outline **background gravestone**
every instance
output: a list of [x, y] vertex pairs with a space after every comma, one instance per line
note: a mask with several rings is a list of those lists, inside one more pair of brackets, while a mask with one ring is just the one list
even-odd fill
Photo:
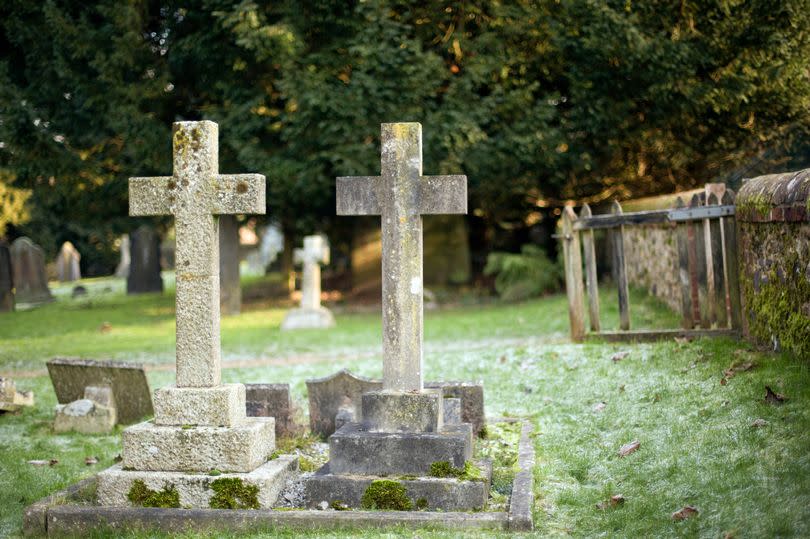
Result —
[[239, 269], [239, 225], [234, 215], [222, 215], [219, 219], [219, 244], [220, 254], [219, 258], [220, 274], [220, 302], [221, 312], [225, 314], [239, 314], [241, 310], [241, 293]]
[[57, 358], [47, 362], [48, 370], [59, 404], [67, 404], [84, 398], [86, 387], [111, 387], [119, 422], [123, 424], [130, 424], [153, 414], [152, 398], [144, 368], [142, 364], [113, 361], [100, 361], [69, 358]]
[[363, 393], [382, 389], [382, 381], [355, 375], [345, 369], [326, 377], [306, 381], [309, 405], [310, 428], [313, 433], [326, 438], [336, 431], [335, 418], [341, 408], [347, 409], [357, 422], [361, 416], [361, 401]]
[[80, 262], [81, 256], [75, 247], [71, 242], [67, 241], [63, 243], [56, 260], [56, 269], [57, 279], [61, 282], [69, 282], [81, 279]]
[[121, 278], [125, 278], [128, 277], [130, 269], [130, 242], [128, 233], [121, 236], [120, 247], [120, 260], [116, 268], [114, 276]]
[[14, 310], [14, 297], [13, 274], [10, 251], [7, 244], [0, 242], [0, 312], [8, 312]]
[[21, 237], [13, 242], [10, 249], [16, 303], [30, 303], [34, 304], [50, 302], [54, 299], [49, 290], [46, 279], [44, 254], [41, 248], [26, 237]]
[[127, 279], [127, 294], [133, 294], [163, 291], [163, 283], [160, 272], [160, 240], [153, 228], [142, 224], [130, 237], [130, 270]]

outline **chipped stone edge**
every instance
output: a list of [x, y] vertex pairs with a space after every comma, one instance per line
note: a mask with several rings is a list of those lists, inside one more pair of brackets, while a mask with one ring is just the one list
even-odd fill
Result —
[[528, 420], [513, 419], [512, 421], [522, 421], [521, 435], [518, 448], [518, 471], [513, 482], [508, 513], [508, 529], [512, 531], [533, 531], [532, 509], [534, 504], [534, 482], [533, 471], [535, 463], [535, 452], [531, 436], [533, 429], [532, 423]]

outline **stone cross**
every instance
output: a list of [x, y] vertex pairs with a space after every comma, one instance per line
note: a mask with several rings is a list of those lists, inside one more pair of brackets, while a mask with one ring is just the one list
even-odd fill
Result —
[[316, 309], [320, 308], [321, 286], [320, 264], [328, 265], [330, 260], [330, 251], [329, 246], [323, 237], [318, 234], [304, 237], [304, 249], [294, 249], [294, 263], [303, 265], [301, 309]]
[[195, 122], [176, 122], [173, 127], [173, 151], [174, 175], [169, 177], [131, 178], [129, 184], [130, 216], [174, 215], [176, 231], [176, 363], [177, 387], [212, 387], [220, 385], [220, 343], [218, 214], [265, 214], [265, 177], [259, 174], [222, 175], [218, 171], [218, 125], [209, 121]]
[[467, 184], [465, 175], [435, 176], [422, 176], [421, 126], [418, 122], [382, 124], [381, 176], [369, 177], [337, 177], [337, 215], [381, 215], [382, 232], [383, 385], [384, 390], [419, 391], [423, 389], [422, 365], [423, 317], [423, 273], [422, 214], [465, 214], [467, 210]]

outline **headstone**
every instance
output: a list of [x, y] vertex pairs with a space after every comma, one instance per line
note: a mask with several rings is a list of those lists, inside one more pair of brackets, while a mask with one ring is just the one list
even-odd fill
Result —
[[11, 255], [7, 244], [0, 242], [0, 312], [9, 312], [14, 310], [15, 303], [14, 292], [13, 271], [11, 263]]
[[160, 256], [160, 240], [153, 228], [147, 225], [142, 225], [131, 234], [130, 241], [130, 265], [127, 280], [127, 294], [136, 294], [163, 291], [163, 283], [161, 275]]
[[219, 260], [220, 282], [220, 306], [223, 313], [230, 315], [239, 314], [241, 310], [241, 293], [239, 269], [239, 226], [234, 215], [222, 215], [219, 220], [219, 242], [220, 256]]
[[115, 271], [114, 276], [121, 278], [127, 278], [129, 274], [131, 261], [130, 254], [130, 242], [128, 233], [121, 236], [119, 249], [120, 255], [120, 259]]
[[18, 391], [13, 380], [9, 378], [0, 377], [0, 414], [8, 412], [15, 413], [25, 406], [33, 406], [34, 402], [34, 396], [31, 391], [23, 392]]
[[304, 248], [294, 250], [294, 259], [297, 264], [303, 264], [303, 271], [300, 307], [289, 311], [282, 322], [281, 330], [329, 328], [334, 326], [335, 322], [332, 313], [320, 304], [321, 290], [321, 279], [320, 264], [329, 264], [330, 256], [329, 246], [323, 236], [317, 235], [304, 237]]
[[245, 384], [246, 392], [246, 408], [248, 417], [275, 417], [275, 428], [276, 438], [292, 436], [298, 432], [294, 419], [294, 407], [291, 400], [289, 384], [281, 383], [277, 384]]
[[114, 361], [103, 361], [74, 358], [57, 358], [47, 362], [47, 369], [57, 397], [57, 402], [64, 405], [84, 398], [88, 387], [109, 387], [113, 398], [110, 406], [116, 409], [118, 424], [131, 424], [153, 414], [153, 407], [151, 395], [143, 364]]
[[72, 243], [66, 240], [61, 247], [56, 260], [56, 271], [57, 279], [61, 282], [70, 282], [81, 279], [80, 262], [81, 256]]
[[247, 418], [246, 413], [246, 392], [244, 384], [222, 384], [220, 360], [219, 262], [218, 215], [265, 213], [265, 178], [257, 174], [226, 175], [218, 173], [218, 129], [216, 123], [204, 121], [174, 123], [174, 176], [130, 179], [130, 215], [172, 215], [176, 223], [176, 385], [159, 389], [154, 393], [155, 419], [129, 427], [123, 433], [122, 462], [98, 475], [97, 499], [100, 505], [137, 505], [130, 494], [140, 483], [153, 490], [171, 489], [176, 491], [181, 507], [208, 508], [222, 480], [256, 488], [255, 504], [265, 509], [274, 503], [295, 462], [293, 456], [267, 460], [275, 447], [275, 427], [273, 418]]
[[476, 435], [481, 435], [486, 424], [484, 404], [484, 388], [482, 383], [454, 381], [447, 381], [445, 382], [427, 382], [424, 387], [429, 388], [440, 389], [446, 403], [450, 399], [457, 398], [460, 402], [460, 416], [462, 422], [471, 424]]
[[306, 380], [308, 396], [310, 428], [311, 432], [325, 438], [334, 433], [336, 429], [336, 417], [340, 412], [342, 421], [358, 422], [362, 417], [360, 406], [362, 395], [370, 391], [382, 389], [382, 381], [355, 375], [344, 369], [332, 375], [322, 378]]
[[484, 481], [473, 482], [428, 478], [433, 462], [446, 462], [456, 468], [464, 468], [472, 457], [472, 426], [466, 423], [444, 426], [443, 399], [440, 389], [424, 389], [422, 373], [423, 287], [422, 238], [422, 214], [450, 214], [467, 213], [466, 176], [422, 176], [421, 124], [416, 123], [382, 124], [382, 153], [381, 176], [337, 178], [337, 209], [339, 215], [381, 215], [382, 229], [383, 389], [364, 393], [361, 398], [362, 423], [346, 423], [329, 438], [330, 458], [328, 463], [304, 483], [308, 506], [339, 502], [357, 508], [370, 478], [409, 475], [417, 476], [406, 495], [413, 497], [418, 491], [430, 510], [481, 510], [487, 501], [491, 466], [480, 469]]
[[15, 289], [15, 299], [17, 303], [38, 304], [54, 301], [47, 284], [44, 256], [42, 249], [26, 237], [21, 237], [13, 242], [10, 249], [13, 278]]
[[109, 386], [87, 386], [83, 398], [71, 402], [67, 404], [58, 404], [55, 409], [54, 429], [55, 433], [74, 432], [85, 434], [102, 434], [111, 432], [115, 427], [117, 420], [117, 411], [112, 391]]

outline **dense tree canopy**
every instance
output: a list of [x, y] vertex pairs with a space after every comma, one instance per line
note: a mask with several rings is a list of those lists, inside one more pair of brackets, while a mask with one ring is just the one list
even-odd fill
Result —
[[126, 214], [126, 178], [131, 175], [166, 174], [171, 170], [170, 122], [180, 119], [210, 119], [220, 123], [221, 169], [226, 172], [260, 171], [268, 177], [268, 212], [291, 235], [334, 229], [334, 176], [346, 174], [373, 174], [379, 170], [379, 123], [389, 121], [423, 122], [426, 173], [464, 172], [470, 177], [470, 208], [488, 230], [521, 228], [535, 223], [566, 199], [597, 201], [694, 187], [763, 156], [782, 167], [791, 156], [798, 165], [806, 154], [810, 91], [808, 72], [810, 12], [805, 0], [596, 2], [591, 0], [441, 1], [340, 0], [268, 2], [246, 0], [154, 1], [7, 0], [0, 5], [0, 197], [15, 190], [17, 204], [29, 192], [26, 214], [1, 218], [34, 237], [53, 253], [60, 241], [72, 240], [99, 272], [112, 266], [112, 238], [134, 226]]

